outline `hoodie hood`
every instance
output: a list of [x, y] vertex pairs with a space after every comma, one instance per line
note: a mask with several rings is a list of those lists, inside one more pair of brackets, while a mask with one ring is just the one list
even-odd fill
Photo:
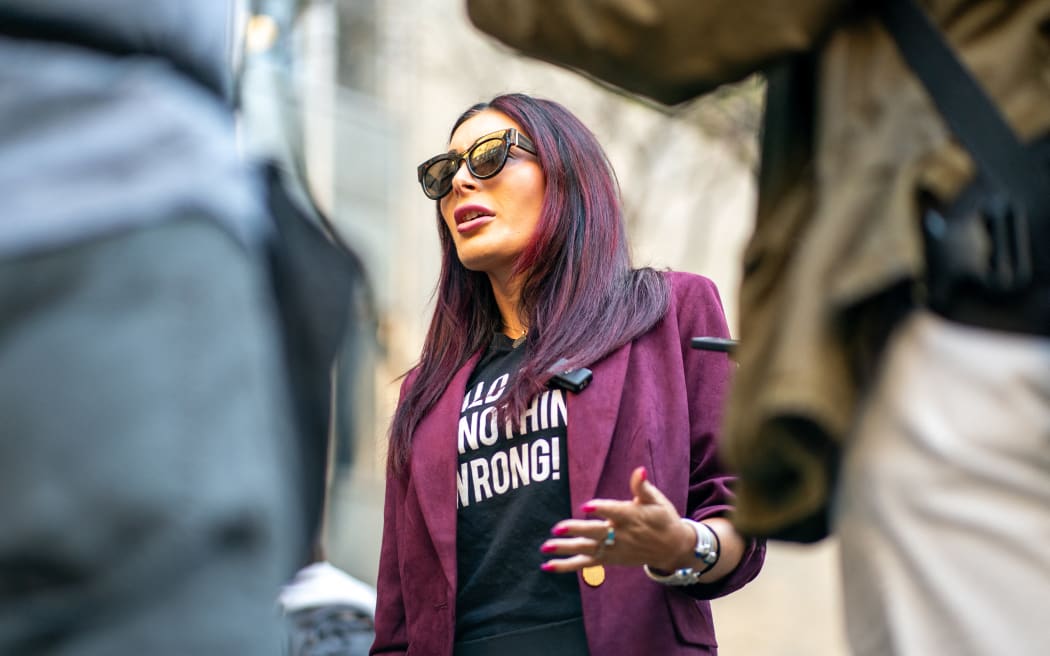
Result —
[[0, 24], [12, 24], [29, 31], [36, 29], [51, 38], [125, 54], [140, 54], [166, 59], [182, 72], [226, 99], [230, 99], [233, 83], [231, 69], [234, 0], [178, 0], [174, 2], [145, 2], [141, 0], [1, 0], [0, 5]]

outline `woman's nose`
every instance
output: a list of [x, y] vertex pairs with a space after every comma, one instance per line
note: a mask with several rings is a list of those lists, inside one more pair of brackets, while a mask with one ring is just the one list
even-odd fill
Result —
[[465, 160], [460, 163], [452, 181], [453, 187], [459, 190], [471, 190], [476, 188], [478, 184], [478, 180], [471, 174]]

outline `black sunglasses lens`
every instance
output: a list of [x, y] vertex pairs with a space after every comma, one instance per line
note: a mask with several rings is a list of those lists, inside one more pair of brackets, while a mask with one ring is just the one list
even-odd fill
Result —
[[482, 179], [493, 176], [500, 171], [505, 162], [508, 155], [508, 148], [504, 139], [500, 137], [486, 140], [475, 145], [468, 154], [469, 167], [473, 175]]
[[422, 179], [424, 190], [430, 198], [435, 199], [442, 197], [451, 189], [451, 184], [457, 168], [456, 161], [450, 158], [438, 160], [425, 169]]

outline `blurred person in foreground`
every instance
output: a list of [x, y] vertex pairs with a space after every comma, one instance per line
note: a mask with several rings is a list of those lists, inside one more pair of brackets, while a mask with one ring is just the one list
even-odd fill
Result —
[[[1045, 651], [1047, 632], [1044, 600], [1050, 587], [1050, 389], [1050, 246], [1044, 238], [1014, 254], [996, 244], [988, 203], [1012, 185], [995, 187], [959, 129], [954, 134], [892, 39], [921, 33], [887, 28], [886, 4], [828, 2], [693, 2], [689, 0], [524, 1], [467, 0], [470, 17], [479, 28], [532, 56], [571, 67], [666, 103], [678, 103], [755, 72], [766, 73], [767, 90], [756, 228], [745, 255], [737, 374], [730, 400], [723, 454], [740, 477], [735, 525], [745, 534], [808, 542], [834, 531], [840, 540], [848, 639], [856, 654], [1036, 654]], [[932, 19], [933, 35], [943, 34], [1019, 140], [1041, 160], [1029, 173], [1046, 176], [1047, 135], [1050, 130], [1050, 1], [1009, 2], [948, 0], [911, 6]], [[1016, 255], [1034, 262], [1032, 279], [1003, 290], [984, 282], [989, 268]], [[1025, 228], [1045, 236], [1049, 217], [1033, 213]], [[957, 256], [978, 244], [970, 262]], [[920, 37], [919, 48], [929, 48], [933, 39]]]
[[0, 4], [0, 322], [0, 468], [3, 529], [0, 533], [0, 653], [99, 656], [122, 654], [220, 655], [280, 653], [281, 637], [274, 603], [281, 585], [303, 561], [310, 531], [303, 519], [294, 414], [265, 246], [272, 230], [261, 185], [248, 173], [235, 148], [230, 89], [230, 3], [214, 0], [148, 3], [125, 0], [6, 0]]
[[454, 124], [447, 151], [419, 165], [422, 191], [434, 201], [443, 257], [435, 311], [418, 365], [407, 375], [392, 425], [373, 653], [454, 655], [713, 654], [716, 646], [709, 599], [735, 591], [756, 576], [764, 559], [764, 543], [742, 538], [724, 518], [730, 508], [729, 479], [716, 458], [718, 428], [731, 368], [725, 355], [691, 350], [688, 337], [695, 334], [727, 335], [723, 311], [713, 282], [697, 275], [631, 268], [618, 189], [610, 165], [594, 135], [560, 104], [513, 93], [470, 107]]

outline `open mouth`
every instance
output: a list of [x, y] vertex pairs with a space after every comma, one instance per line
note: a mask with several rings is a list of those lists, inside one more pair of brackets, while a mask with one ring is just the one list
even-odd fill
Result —
[[475, 205], [461, 207], [457, 209], [454, 214], [454, 218], [457, 225], [461, 225], [485, 217], [492, 217], [492, 212], [487, 208]]

